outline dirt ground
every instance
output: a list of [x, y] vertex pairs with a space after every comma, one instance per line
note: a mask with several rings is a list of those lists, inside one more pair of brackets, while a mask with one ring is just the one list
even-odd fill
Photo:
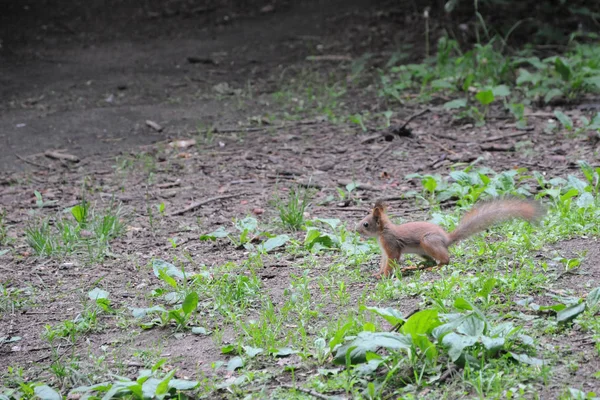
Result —
[[[262, 209], [259, 220], [269, 224], [277, 215], [270, 203], [276, 188], [310, 182], [316, 193], [310, 215], [336, 218], [353, 225], [376, 198], [387, 198], [394, 212], [410, 220], [421, 220], [426, 213], [398, 197], [418, 184], [404, 180], [405, 175], [417, 172], [446, 174], [457, 163], [474, 161], [499, 171], [523, 167], [555, 177], [577, 172], [579, 158], [599, 165], [597, 145], [583, 138], [544, 134], [543, 125], [552, 114], [545, 110], [531, 110], [529, 131], [519, 131], [502, 115], [495, 116], [483, 128], [457, 123], [437, 105], [409, 124], [412, 136], [381, 135], [380, 131], [308, 118], [297, 121], [277, 121], [262, 127], [248, 125], [250, 117], [276, 111], [269, 99], [287, 72], [307, 66], [306, 56], [340, 54], [355, 58], [370, 50], [383, 60], [399, 44], [420, 42], [422, 35], [414, 11], [381, 13], [384, 2], [352, 1], [201, 2], [157, 1], [121, 1], [108, 10], [101, 1], [77, 2], [40, 1], [26, 7], [20, 2], [0, 2], [6, 11], [0, 15], [0, 199], [10, 234], [16, 238], [16, 252], [0, 256], [0, 280], [4, 283], [33, 286], [36, 306], [21, 313], [0, 316], [0, 336], [22, 336], [20, 343], [0, 346], [0, 365], [21, 365], [37, 378], [52, 354], [40, 335], [45, 326], [76, 316], [89, 288], [96, 282], [109, 289], [116, 306], [144, 306], [144, 291], [156, 286], [156, 278], [146, 266], [153, 257], [185, 260], [191, 269], [201, 264], [213, 266], [241, 259], [245, 254], [219, 242], [198, 242], [198, 235]], [[32, 256], [17, 227], [26, 225], [35, 204], [34, 189], [55, 203], [41, 210], [48, 215], [79, 202], [82, 187], [94, 188], [93, 201], [106, 206], [114, 193], [130, 217], [127, 234], [112, 243], [113, 257], [92, 268], [71, 259], [39, 259]], [[199, 370], [209, 375], [211, 362], [224, 358], [210, 337], [186, 336], [180, 339], [158, 328], [127, 338], [115, 324], [90, 337], [76, 350], [99, 355], [107, 347], [123, 355], [133, 376], [140, 366], [131, 354], [149, 348], [159, 348], [175, 362], [181, 376], [195, 376]], [[556, 284], [581, 296], [600, 284], [598, 243], [585, 237], [559, 245], [561, 253], [590, 248], [579, 274], [569, 276]], [[600, 369], [593, 343], [581, 335], [560, 351], [581, 353], [583, 367], [575, 376], [565, 369], [553, 383], [557, 388], [568, 382], [580, 383], [588, 390], [600, 390], [600, 384], [590, 376]], [[294, 260], [273, 256], [259, 274], [276, 300], [289, 285]], [[353, 179], [363, 184], [357, 190], [360, 205], [315, 205]], [[214, 137], [187, 149], [172, 149], [167, 145], [172, 139], [196, 137], [198, 127], [217, 126]], [[147, 206], [165, 202], [166, 215], [150, 227]], [[78, 163], [44, 157], [44, 151], [60, 149], [81, 159]], [[395, 124], [425, 107], [395, 107]], [[202, 199], [214, 199], [182, 215], [168, 215]], [[250, 83], [254, 96], [241, 98], [234, 89], [245, 89]], [[325, 70], [338, 68], [335, 61], [317, 65]], [[119, 168], [119, 160], [134, 160], [131, 168]], [[149, 119], [164, 128], [159, 132], [147, 125]], [[232, 90], [215, 90], [215, 85], [225, 82]], [[371, 273], [374, 265], [363, 265], [365, 274]], [[169, 243], [170, 237], [180, 243], [175, 250]], [[395, 10], [412, 8], [396, 2]], [[371, 101], [358, 95], [357, 104]], [[402, 304], [405, 313], [415, 305]], [[545, 389], [554, 397], [552, 384]]]

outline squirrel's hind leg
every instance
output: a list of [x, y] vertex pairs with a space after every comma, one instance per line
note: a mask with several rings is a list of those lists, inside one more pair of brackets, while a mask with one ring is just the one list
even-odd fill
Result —
[[450, 255], [449, 254], [445, 239], [442, 235], [432, 234], [430, 235], [426, 235], [422, 238], [420, 243], [422, 248], [427, 256], [436, 260], [439, 262], [438, 267], [448, 264]]

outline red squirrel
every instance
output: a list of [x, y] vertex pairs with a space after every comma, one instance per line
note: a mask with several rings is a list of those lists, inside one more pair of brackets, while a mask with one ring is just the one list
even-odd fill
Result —
[[368, 237], [377, 237], [382, 254], [379, 272], [373, 275], [378, 277], [382, 275], [387, 276], [391, 273], [394, 262], [399, 262], [402, 254], [418, 254], [426, 260], [431, 262], [438, 261], [438, 267], [449, 263], [449, 254], [448, 247], [457, 242], [484, 230], [493, 225], [515, 218], [520, 218], [531, 222], [541, 219], [545, 214], [545, 208], [537, 201], [512, 198], [506, 198], [480, 202], [464, 216], [455, 229], [449, 233], [445, 232], [440, 226], [427, 222], [411, 222], [400, 225], [393, 224], [386, 214], [386, 206], [382, 201], [377, 201], [371, 213], [358, 223], [356, 230], [362, 235]]

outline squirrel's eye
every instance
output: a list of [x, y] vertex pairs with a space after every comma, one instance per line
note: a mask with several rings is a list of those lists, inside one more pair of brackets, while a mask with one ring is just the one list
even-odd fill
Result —
[[368, 222], [364, 222], [363, 225], [365, 228], [369, 226], [369, 223]]

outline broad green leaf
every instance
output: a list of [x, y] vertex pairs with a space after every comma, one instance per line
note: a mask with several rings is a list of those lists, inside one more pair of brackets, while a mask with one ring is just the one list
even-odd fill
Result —
[[484, 91], [479, 91], [475, 96], [478, 101], [483, 105], [487, 105], [491, 103], [496, 99], [492, 90], [486, 90]]
[[586, 395], [586, 393], [578, 389], [574, 388], [569, 388], [569, 393], [570, 395], [569, 400], [596, 400], [599, 398], [597, 397], [593, 397]]
[[257, 348], [250, 346], [243, 346], [244, 349], [249, 358], [253, 358], [264, 351], [262, 348]]
[[196, 309], [198, 305], [199, 298], [198, 293], [194, 291], [194, 292], [189, 293], [184, 300], [182, 305], [182, 309], [186, 315], [188, 315]]
[[228, 236], [229, 232], [226, 231], [224, 227], [221, 226], [216, 230], [208, 234], [202, 235], [200, 236], [199, 240], [203, 241], [210, 240], [214, 241], [219, 238], [223, 238]]
[[450, 321], [446, 323], [435, 328], [431, 333], [433, 337], [439, 340], [446, 334], [454, 330], [464, 322], [468, 315], [459, 314], [455, 314]]
[[481, 339], [482, 343], [487, 350], [493, 352], [495, 352], [503, 348], [503, 347], [505, 343], [505, 339], [502, 337], [491, 338], [486, 336], [482, 336]]
[[415, 335], [424, 334], [430, 334], [437, 326], [442, 325], [438, 317], [438, 311], [431, 309], [426, 309], [418, 312], [409, 317], [403, 325], [401, 329], [402, 329], [402, 333], [407, 334]]
[[589, 293], [586, 298], [586, 303], [588, 307], [588, 308], [592, 308], [600, 302], [600, 287], [598, 287], [589, 292]]
[[462, 324], [457, 327], [457, 332], [465, 335], [474, 337], [478, 338], [481, 334], [482, 335], [485, 329], [485, 323], [475, 314], [471, 314], [465, 318]]
[[334, 230], [335, 230], [337, 226], [341, 223], [340, 219], [334, 218], [316, 218], [312, 221], [324, 223], [329, 226]]
[[164, 271], [168, 276], [179, 278], [183, 280], [184, 276], [183, 272], [172, 264], [160, 259], [153, 259], [152, 264], [153, 270], [156, 277], [160, 278], [159, 271]]
[[544, 364], [544, 360], [526, 355], [527, 354], [522, 354], [511, 352], [508, 353], [516, 360], [522, 363], [534, 366], [541, 366]]
[[404, 321], [404, 318], [401, 312], [397, 310], [390, 307], [386, 308], [374, 307], [366, 307], [362, 306], [361, 308], [363, 308], [367, 310], [375, 313], [384, 318], [388, 322], [392, 325], [395, 325], [399, 323]]
[[457, 298], [454, 303], [454, 307], [460, 310], [473, 310], [473, 307], [471, 303], [470, 303], [466, 300], [462, 298]]
[[556, 57], [555, 62], [555, 68], [556, 70], [560, 75], [564, 81], [568, 81], [570, 79], [571, 75], [571, 69], [562, 58], [558, 57]]
[[157, 305], [149, 308], [131, 308], [134, 318], [142, 318], [148, 314], [159, 312], [166, 312], [166, 310], [162, 307]]
[[283, 234], [272, 238], [270, 238], [266, 241], [260, 245], [259, 245], [257, 249], [264, 252], [269, 252], [277, 248], [282, 246], [290, 240], [290, 236]]
[[354, 191], [360, 184], [360, 183], [353, 181], [352, 181], [345, 186], [347, 191], [350, 192]]
[[329, 344], [329, 347], [331, 351], [339, 344], [343, 342], [343, 339], [347, 332], [352, 328], [354, 324], [353, 321], [349, 321], [343, 326], [337, 330], [334, 336], [331, 340]]
[[561, 96], [563, 95], [563, 91], [560, 89], [554, 88], [552, 89], [551, 89], [546, 93], [544, 97], [544, 101], [545, 103], [549, 103], [550, 101], [556, 97]]
[[235, 227], [241, 232], [246, 231], [250, 232], [254, 232], [258, 227], [258, 222], [255, 218], [251, 217], [247, 217], [243, 219], [236, 222]]
[[563, 126], [565, 128], [570, 131], [573, 127], [573, 123], [570, 117], [558, 110], [555, 110], [554, 113], [555, 116], [558, 120]]
[[496, 284], [497, 280], [494, 278], [490, 278], [485, 281], [485, 282], [482, 289], [477, 293], [477, 296], [480, 297], [487, 298], [493, 289]]
[[453, 109], [457, 109], [466, 107], [467, 103], [467, 99], [465, 98], [460, 98], [462, 99], [457, 99], [446, 102], [443, 106], [443, 108], [449, 110]]
[[[555, 305], [543, 306], [538, 306], [538, 310], [542, 311], [546, 311], [551, 310], [557, 312], [558, 312], [566, 308], [567, 307], [563, 304], [553, 304]], [[532, 303], [531, 307], [533, 305]]]
[[34, 387], [34, 394], [42, 400], [61, 400], [62, 398], [60, 394], [49, 386], [47, 385], [42, 385]]
[[496, 97], [505, 97], [510, 96], [511, 92], [508, 86], [504, 85], [499, 85], [492, 88], [493, 95]]
[[422, 185], [428, 192], [433, 193], [437, 187], [437, 179], [433, 176], [429, 175], [422, 177], [421, 183]]
[[210, 333], [203, 327], [199, 327], [195, 326], [197, 327], [192, 327], [192, 331], [191, 329], [192, 334], [201, 335], [207, 335]]
[[583, 192], [578, 198], [576, 203], [578, 207], [582, 208], [586, 208], [591, 206], [594, 205], [594, 198], [592, 194], [588, 192]]
[[471, 186], [475, 183], [472, 178], [469, 174], [463, 171], [453, 171], [448, 175], [457, 182], [467, 185]]
[[595, 76], [584, 78], [584, 82], [589, 85], [594, 86], [597, 88], [595, 89], [600, 89], [600, 75], [596, 75], [598, 76]]
[[169, 388], [171, 388], [175, 389], [179, 391], [190, 390], [195, 388], [201, 384], [197, 381], [192, 381], [180, 379], [171, 379], [169, 382]]
[[326, 248], [332, 248], [334, 245], [334, 240], [329, 234], [320, 232], [317, 228], [309, 227], [308, 226], [307, 231], [305, 238], [304, 245], [309, 249], [313, 249], [314, 245], [320, 244]]
[[443, 345], [448, 348], [448, 354], [454, 363], [460, 357], [462, 353], [464, 348], [469, 347], [473, 345], [477, 342], [478, 338], [477, 337], [460, 335], [453, 332], [451, 332], [443, 337], [442, 342]]
[[227, 364], [226, 370], [230, 371], [235, 371], [235, 370], [243, 367], [244, 363], [242, 358], [238, 356], [231, 358]]
[[76, 221], [80, 224], [84, 223], [86, 221], [87, 213], [87, 208], [81, 205], [77, 205], [73, 207], [72, 206], [71, 213]]
[[579, 193], [583, 193], [586, 189], [588, 187], [588, 183], [587, 183], [580, 179], [572, 175], [569, 175], [567, 179], [568, 179], [568, 187], [576, 189]]
[[579, 195], [579, 191], [577, 189], [573, 188], [569, 190], [564, 194], [560, 196], [560, 200], [564, 202], [565, 201], [570, 199], [578, 195]]
[[221, 347], [221, 351], [223, 354], [227, 354], [232, 352], [236, 350], [236, 346], [232, 344], [228, 344]]
[[89, 386], [80, 386], [75, 388], [70, 391], [70, 393], [75, 393], [90, 392], [95, 391], [104, 392], [108, 391], [111, 387], [113, 383], [107, 382], [104, 382]]
[[347, 344], [339, 347], [336, 352], [334, 359], [334, 363], [338, 364], [345, 365], [347, 353], [349, 351], [348, 356], [351, 364], [357, 364], [365, 362], [367, 352], [374, 352], [381, 347], [390, 350], [398, 350], [402, 349], [409, 350], [412, 348], [412, 339], [405, 335], [394, 332], [360, 332], [354, 340]]
[[175, 289], [177, 288], [178, 284], [176, 280], [170, 276], [168, 274], [165, 269], [160, 269], [159, 271], [158, 269], [159, 278], [170, 286]]
[[431, 82], [430, 84], [433, 89], [453, 89], [456, 87], [452, 83], [447, 80], [443, 79], [437, 79], [432, 81]]
[[519, 334], [515, 336], [524, 344], [529, 346], [533, 346], [534, 345], [534, 341], [532, 337], [528, 335], [523, 334]]
[[416, 334], [410, 336], [415, 346], [419, 348], [425, 355], [427, 359], [431, 361], [437, 359], [438, 353], [436, 346], [428, 339], [426, 335], [422, 334]]
[[298, 353], [298, 351], [291, 349], [293, 348], [287, 347], [277, 348], [272, 354], [273, 356], [278, 357], [285, 357]]
[[177, 324], [182, 325], [186, 322], [185, 321], [184, 317], [179, 309], [175, 309], [177, 310], [170, 310], [168, 313], [169, 319], [174, 320]]
[[173, 369], [159, 382], [156, 388], [155, 392], [157, 397], [162, 398], [168, 393], [169, 389], [169, 384], [176, 371]]
[[88, 291], [88, 296], [91, 300], [104, 299], [108, 299], [110, 293], [106, 291], [99, 288], [94, 288], [94, 289], [89, 292]]
[[585, 310], [586, 304], [585, 302], [580, 302], [582, 303], [572, 305], [563, 309], [557, 313], [557, 322], [567, 322], [575, 318]]
[[594, 169], [587, 161], [583, 160], [579, 160], [578, 163], [586, 179], [591, 186], [594, 183], [595, 173]]

